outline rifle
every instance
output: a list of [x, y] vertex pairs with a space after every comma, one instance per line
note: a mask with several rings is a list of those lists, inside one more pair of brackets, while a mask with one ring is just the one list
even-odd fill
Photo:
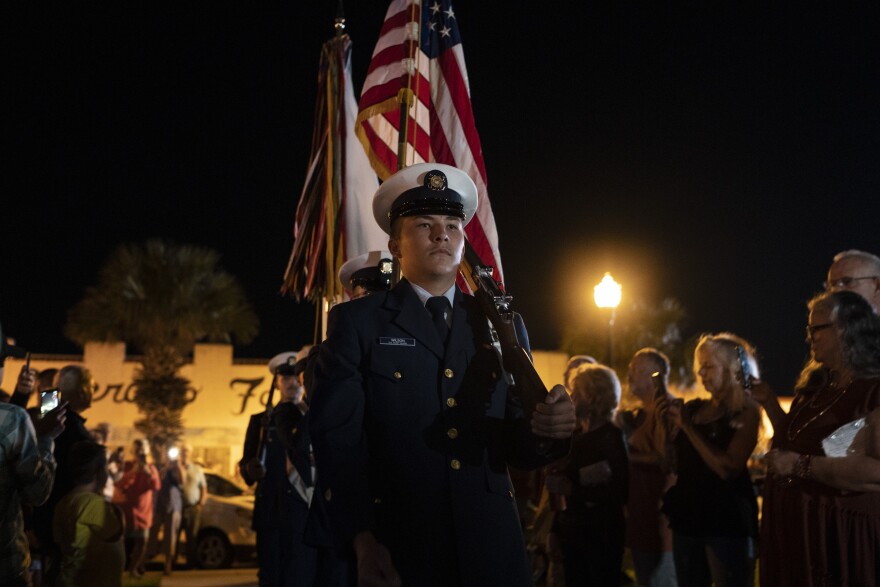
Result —
[[261, 432], [259, 441], [256, 453], [265, 471], [266, 463], [266, 444], [271, 441], [269, 434], [270, 427], [274, 426], [273, 417], [273, 407], [272, 403], [275, 390], [275, 384], [276, 378], [273, 373], [271, 380], [270, 388], [265, 411], [262, 421]]
[[508, 378], [508, 383], [515, 385], [527, 418], [530, 420], [537, 404], [543, 403], [549, 392], [537, 372], [527, 351], [520, 345], [516, 332], [515, 313], [511, 308], [512, 296], [504, 292], [492, 276], [493, 268], [484, 264], [468, 240], [465, 240], [465, 250], [460, 270], [490, 323], [493, 341], [497, 343], [496, 350], [500, 347], [501, 362]]

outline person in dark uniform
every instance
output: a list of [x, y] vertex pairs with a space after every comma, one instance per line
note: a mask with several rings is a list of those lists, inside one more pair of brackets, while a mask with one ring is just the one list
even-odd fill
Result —
[[[269, 363], [269, 369], [275, 379], [280, 398], [271, 411], [265, 411], [251, 416], [247, 430], [242, 459], [239, 464], [241, 475], [248, 485], [257, 484], [252, 526], [257, 535], [257, 549], [259, 564], [259, 582], [261, 586], [313, 585], [315, 580], [317, 550], [302, 541], [312, 492], [311, 468], [307, 454], [298, 456], [294, 453], [299, 437], [299, 423], [306, 412], [305, 391], [300, 378], [305, 361], [298, 362], [298, 352], [286, 352], [275, 356]], [[307, 347], [299, 353], [303, 359], [308, 351]]]
[[[317, 549], [317, 566], [314, 585], [343, 587], [354, 583], [354, 554], [349, 544], [339, 549], [333, 539], [325, 511], [318, 500], [312, 499], [303, 540], [306, 544]], [[371, 251], [348, 260], [340, 269], [338, 275], [349, 299], [358, 299], [376, 292], [386, 291], [390, 288], [392, 272], [391, 254], [387, 251]], [[301, 351], [296, 364], [296, 370], [308, 395], [313, 386], [315, 364], [320, 347], [319, 343], [309, 348], [307, 353]], [[293, 446], [288, 452], [293, 455], [311, 454], [312, 448], [308, 431], [309, 415], [307, 411], [295, 428], [296, 434], [287, 437]], [[315, 491], [320, 491], [320, 482], [312, 466], [311, 473]], [[291, 429], [288, 423], [286, 429]], [[297, 468], [302, 467], [295, 463]]]
[[328, 335], [318, 354], [309, 424], [321, 488], [314, 496], [326, 513], [336, 544], [355, 548], [359, 584], [382, 585], [533, 585], [507, 465], [528, 469], [545, 465], [566, 453], [575, 424], [574, 408], [562, 385], [554, 387], [529, 421], [507, 382], [491, 341], [489, 327], [474, 298], [459, 291], [455, 284], [464, 248], [464, 226], [475, 214], [477, 198], [476, 187], [467, 174], [453, 167], [434, 163], [413, 165], [391, 176], [377, 191], [372, 205], [377, 222], [390, 236], [389, 249], [399, 262], [404, 278], [393, 289], [336, 306], [329, 312]]
[[358, 299], [376, 292], [386, 291], [390, 288], [393, 268], [392, 263], [392, 256], [388, 250], [369, 252], [353, 258], [345, 262], [339, 270], [339, 279], [351, 300]]

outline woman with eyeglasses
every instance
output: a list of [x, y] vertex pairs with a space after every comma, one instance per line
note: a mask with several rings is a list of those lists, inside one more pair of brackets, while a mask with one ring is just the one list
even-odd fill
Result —
[[[790, 411], [786, 415], [771, 391], [763, 384], [755, 387], [755, 395], [774, 416], [773, 450], [767, 455], [769, 476], [764, 485], [761, 535], [760, 572], [762, 585], [880, 585], [880, 320], [866, 300], [855, 293], [843, 291], [822, 293], [810, 300], [807, 336], [812, 354], [800, 376]], [[836, 431], [850, 422], [857, 433], [852, 445]]]
[[720, 585], [727, 586], [752, 586], [754, 579], [754, 565], [758, 525], [757, 500], [746, 464], [757, 443], [761, 409], [750, 397], [746, 388], [758, 374], [754, 349], [748, 342], [730, 333], [701, 336], [695, 351], [694, 368], [711, 399], [694, 399], [683, 405], [666, 397], [657, 399], [657, 410], [672, 425], [668, 437], [672, 444], [677, 481], [664, 497], [663, 508], [673, 533], [673, 555], [679, 587]]

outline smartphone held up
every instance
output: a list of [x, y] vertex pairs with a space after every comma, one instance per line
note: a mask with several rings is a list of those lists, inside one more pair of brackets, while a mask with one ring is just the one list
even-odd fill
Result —
[[41, 392], [41, 396], [40, 415], [43, 416], [49, 412], [57, 408], [60, 402], [59, 395], [59, 389], [52, 389]]
[[659, 371], [652, 373], [651, 378], [653, 383], [655, 387], [654, 400], [658, 400], [667, 396], [668, 392], [667, 386], [664, 377]]

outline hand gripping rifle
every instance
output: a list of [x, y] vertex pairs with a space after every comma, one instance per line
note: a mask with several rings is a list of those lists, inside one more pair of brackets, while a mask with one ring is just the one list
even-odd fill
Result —
[[516, 332], [515, 313], [511, 308], [512, 296], [504, 292], [492, 276], [493, 268], [483, 263], [469, 241], [465, 240], [465, 251], [460, 270], [490, 323], [490, 328], [497, 352], [500, 346], [501, 361], [509, 383], [515, 385], [525, 412], [526, 418], [530, 420], [536, 405], [544, 402], [548, 390], [539, 376], [527, 351], [520, 345]]

